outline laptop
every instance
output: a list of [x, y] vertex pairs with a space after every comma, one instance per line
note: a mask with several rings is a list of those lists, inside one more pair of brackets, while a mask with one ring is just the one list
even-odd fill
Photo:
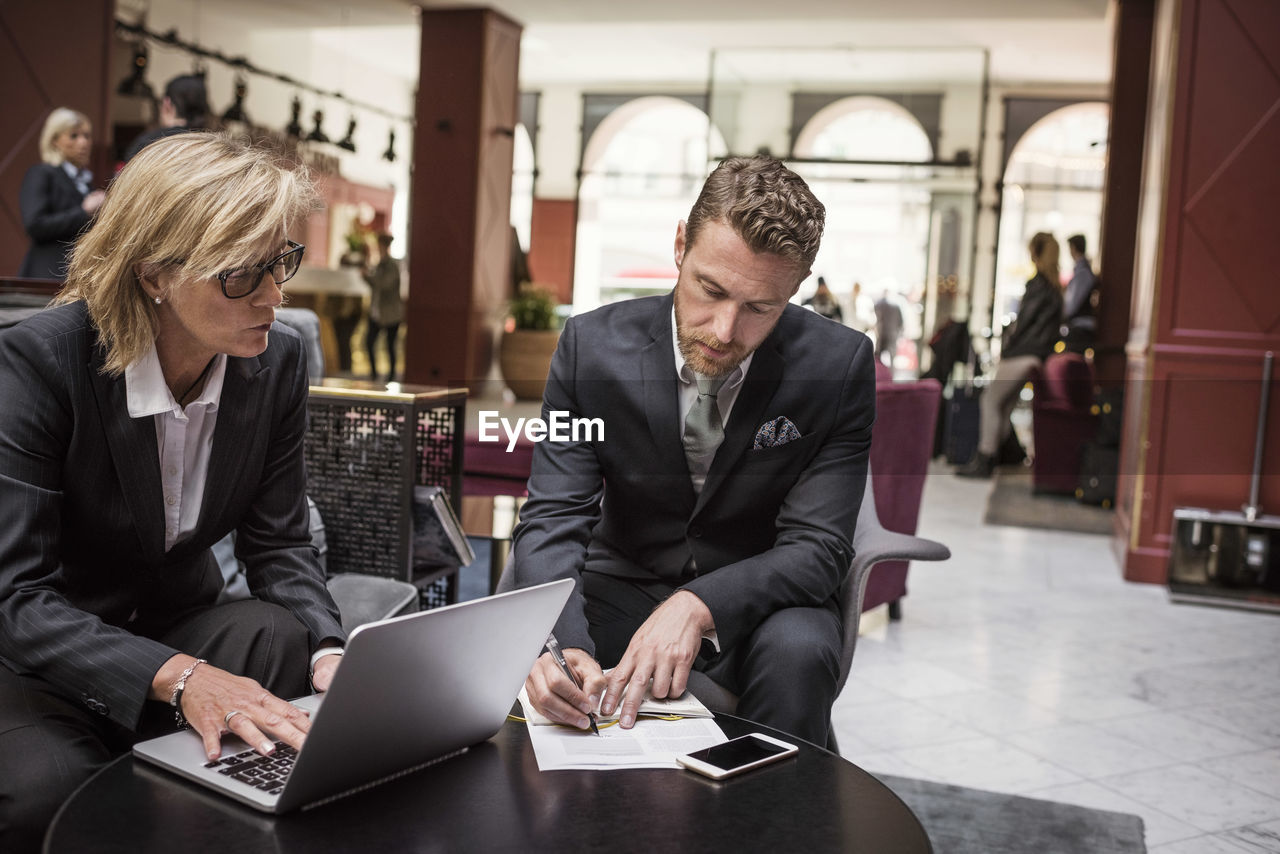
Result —
[[204, 754], [201, 738], [190, 729], [135, 744], [133, 754], [264, 812], [279, 813], [316, 805], [454, 756], [498, 732], [574, 586], [568, 579], [368, 624], [354, 630], [329, 691], [294, 701], [311, 713], [311, 728], [300, 752], [281, 744], [272, 757], [263, 757], [234, 735], [223, 736], [221, 757], [211, 763]]

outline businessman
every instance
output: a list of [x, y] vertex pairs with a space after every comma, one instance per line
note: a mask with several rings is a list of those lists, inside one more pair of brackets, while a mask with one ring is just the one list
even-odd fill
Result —
[[569, 577], [577, 586], [554, 631], [584, 685], [580, 691], [546, 653], [535, 664], [526, 683], [532, 701], [552, 719], [584, 728], [598, 701], [605, 715], [620, 707], [622, 727], [631, 727], [646, 685], [658, 697], [681, 695], [694, 667], [739, 696], [740, 715], [823, 745], [827, 741], [841, 645], [837, 592], [851, 565], [851, 542], [863, 492], [874, 413], [873, 349], [866, 336], [790, 304], [818, 252], [826, 211], [801, 178], [769, 157], [727, 159], [712, 172], [688, 218], [678, 224], [673, 253], [679, 276], [672, 294], [612, 304], [569, 320], [559, 342], [543, 400], [544, 418], [555, 410], [605, 421], [604, 437], [581, 442], [543, 442], [536, 445], [528, 493], [515, 536], [513, 574], [519, 587]]

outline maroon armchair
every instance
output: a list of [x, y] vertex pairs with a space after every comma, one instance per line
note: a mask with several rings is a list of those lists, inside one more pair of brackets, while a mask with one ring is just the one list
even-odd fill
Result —
[[[870, 453], [871, 484], [880, 522], [886, 530], [911, 535], [916, 533], [923, 490], [933, 446], [936, 420], [941, 397], [941, 385], [935, 378], [911, 382], [887, 382], [878, 378], [876, 394], [877, 412]], [[896, 560], [878, 563], [871, 571], [862, 604], [863, 611], [889, 602], [891, 619], [899, 619], [901, 615], [901, 599], [906, 593], [907, 561]]]
[[1034, 393], [1032, 408], [1034, 451], [1032, 471], [1033, 491], [1041, 493], [1074, 494], [1078, 481], [1080, 456], [1084, 445], [1094, 438], [1096, 427], [1096, 416], [1091, 411], [1093, 399], [1093, 370], [1083, 356], [1076, 353], [1065, 352], [1048, 356], [1041, 371], [1032, 378]]
[[498, 442], [480, 442], [478, 430], [469, 430], [465, 437], [463, 473], [463, 495], [487, 497], [502, 495], [507, 495], [519, 498], [527, 497], [527, 482], [530, 474], [534, 445], [522, 433], [511, 452], [507, 450], [508, 440], [504, 434]]

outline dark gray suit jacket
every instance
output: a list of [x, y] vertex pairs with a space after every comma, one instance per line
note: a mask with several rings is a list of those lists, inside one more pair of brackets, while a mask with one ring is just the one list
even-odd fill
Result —
[[[615, 303], [571, 319], [563, 332], [551, 368], [542, 411], [566, 410], [576, 417], [604, 419], [604, 441], [539, 443], [534, 451], [529, 493], [515, 537], [514, 572], [520, 586], [566, 577], [578, 580], [577, 591], [554, 630], [562, 645], [595, 651], [587, 629], [580, 575], [585, 571], [667, 583], [695, 592], [710, 608], [723, 649], [745, 637], [768, 615], [787, 606], [828, 606], [848, 572], [853, 554], [851, 544], [865, 480], [875, 406], [873, 358], [869, 338], [795, 305], [788, 305], [772, 335], [757, 349], [700, 496], [694, 493], [680, 437], [678, 387], [671, 332], [672, 295]], [[802, 437], [780, 446], [752, 449], [759, 428], [781, 416], [791, 420]], [[697, 575], [686, 571], [690, 555], [696, 556]]]
[[307, 379], [301, 343], [296, 334], [277, 323], [265, 352], [256, 358], [228, 358], [201, 512], [194, 534], [165, 554], [161, 482], [154, 418], [129, 418], [124, 378], [101, 374], [103, 354], [83, 302], [48, 310], [0, 334], [0, 615], [0, 661], [16, 672], [37, 675], [78, 701], [128, 727], [135, 727], [155, 671], [177, 651], [151, 639], [179, 620], [185, 609], [214, 604], [223, 581], [209, 547], [231, 530], [237, 530], [237, 556], [245, 562], [252, 595], [287, 608], [309, 630], [314, 645], [326, 637], [345, 638], [309, 536], [302, 446], [306, 421]]
[[24, 277], [64, 280], [70, 250], [79, 234], [92, 219], [81, 207], [84, 197], [62, 167], [41, 163], [30, 168], [24, 176], [19, 198], [23, 224], [32, 242], [17, 275]]

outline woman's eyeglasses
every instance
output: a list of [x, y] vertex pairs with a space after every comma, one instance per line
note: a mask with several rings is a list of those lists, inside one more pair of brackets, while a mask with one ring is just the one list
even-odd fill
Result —
[[288, 249], [278, 256], [259, 265], [226, 270], [217, 274], [224, 296], [229, 299], [237, 299], [247, 297], [259, 287], [265, 275], [269, 274], [276, 285], [282, 285], [294, 276], [298, 270], [306, 247], [292, 241], [286, 241]]

